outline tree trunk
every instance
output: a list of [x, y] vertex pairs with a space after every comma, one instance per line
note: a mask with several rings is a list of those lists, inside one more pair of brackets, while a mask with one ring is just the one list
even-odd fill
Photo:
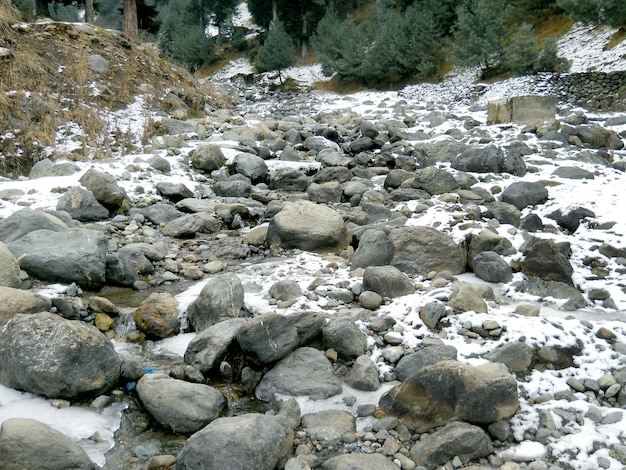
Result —
[[306, 11], [302, 10], [301, 16], [302, 20], [301, 43], [301, 54], [302, 58], [306, 58], [308, 54], [307, 46], [308, 18]]
[[86, 0], [85, 3], [85, 22], [88, 23], [93, 24], [95, 21], [95, 17], [94, 0]]
[[124, 0], [123, 23], [123, 34], [127, 40], [132, 41], [138, 40], [138, 27], [137, 4], [137, 0]]

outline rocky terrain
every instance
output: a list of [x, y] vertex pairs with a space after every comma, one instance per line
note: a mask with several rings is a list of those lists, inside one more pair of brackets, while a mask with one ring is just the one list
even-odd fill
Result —
[[[168, 112], [154, 113], [153, 136], [143, 147], [101, 160], [43, 159], [25, 177], [0, 180], [0, 452], [7, 468], [116, 468], [413, 469], [622, 468], [626, 463], [623, 408], [626, 403], [626, 332], [624, 327], [626, 252], [622, 203], [625, 165], [626, 114], [581, 108], [564, 90], [555, 109], [547, 98], [517, 121], [488, 124], [488, 102], [494, 98], [555, 91], [547, 78], [496, 84], [411, 87], [400, 92], [365, 92], [344, 96], [322, 93], [279, 93], [232, 78], [227, 85], [241, 97], [232, 109], [207, 108], [207, 117], [190, 118], [184, 98], [168, 93]], [[146, 120], [128, 109], [129, 121]]]

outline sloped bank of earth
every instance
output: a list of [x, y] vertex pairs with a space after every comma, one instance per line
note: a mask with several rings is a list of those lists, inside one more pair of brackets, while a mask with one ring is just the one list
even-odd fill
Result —
[[[0, 335], [1, 383], [52, 398], [93, 400], [106, 408], [110, 400], [137, 401], [105, 466], [204, 468], [210, 460], [229, 468], [398, 468], [479, 465], [488, 468], [590, 468], [619, 468], [626, 463], [623, 438], [625, 332], [621, 316], [626, 300], [622, 279], [626, 256], [621, 208], [626, 120], [620, 115], [593, 114], [562, 106], [557, 119], [535, 125], [507, 124], [488, 126], [485, 106], [429, 105], [384, 92], [340, 97], [322, 94], [266, 96], [266, 107], [245, 101], [237, 112], [220, 110], [201, 120], [180, 122], [175, 132], [154, 138], [152, 152], [99, 163], [42, 162], [25, 181], [1, 181], [0, 231], [3, 286], [0, 318], [9, 325]], [[80, 367], [92, 369], [83, 354], [71, 356], [97, 340], [107, 355], [113, 339], [120, 372], [90, 384]], [[139, 307], [119, 306], [104, 297], [111, 284], [145, 292]], [[5, 420], [0, 435], [0, 445], [10, 449], [19, 430], [35, 424]], [[33, 277], [67, 286], [45, 297], [25, 288]], [[56, 345], [62, 360], [45, 377], [41, 371], [49, 357], [42, 345]], [[33, 346], [23, 332], [37, 320], [49, 338]], [[76, 323], [87, 328], [71, 349], [63, 332]], [[70, 395], [59, 394], [59, 384], [69, 377], [80, 383]], [[271, 407], [273, 414], [252, 413]], [[33, 314], [45, 309], [58, 315]]]

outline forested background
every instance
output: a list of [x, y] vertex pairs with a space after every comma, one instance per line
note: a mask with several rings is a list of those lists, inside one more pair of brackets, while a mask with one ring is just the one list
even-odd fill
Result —
[[256, 66], [258, 71], [279, 71], [297, 63], [320, 62], [325, 73], [336, 74], [339, 80], [380, 87], [425, 80], [437, 80], [452, 65], [479, 67], [484, 77], [567, 70], [567, 63], [556, 55], [557, 27], [550, 36], [550, 24], [561, 25], [573, 20], [616, 26], [623, 32], [626, 26], [626, 9], [620, 0], [247, 0], [248, 9], [259, 28], [257, 32], [233, 24], [232, 16], [241, 0], [94, 0], [12, 0], [27, 21], [43, 16], [68, 21], [84, 21], [86, 13], [93, 9], [93, 24], [110, 28], [124, 29], [124, 11], [136, 8], [139, 40], [156, 43], [162, 54], [194, 71], [207, 70], [235, 57], [247, 56]]

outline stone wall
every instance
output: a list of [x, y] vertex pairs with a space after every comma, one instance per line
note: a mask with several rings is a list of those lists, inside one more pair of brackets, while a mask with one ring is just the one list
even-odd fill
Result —
[[614, 72], [590, 72], [570, 74], [556, 74], [551, 77], [551, 84], [554, 88], [554, 93], [562, 100], [591, 110], [614, 111], [626, 111], [626, 71], [616, 71]]

